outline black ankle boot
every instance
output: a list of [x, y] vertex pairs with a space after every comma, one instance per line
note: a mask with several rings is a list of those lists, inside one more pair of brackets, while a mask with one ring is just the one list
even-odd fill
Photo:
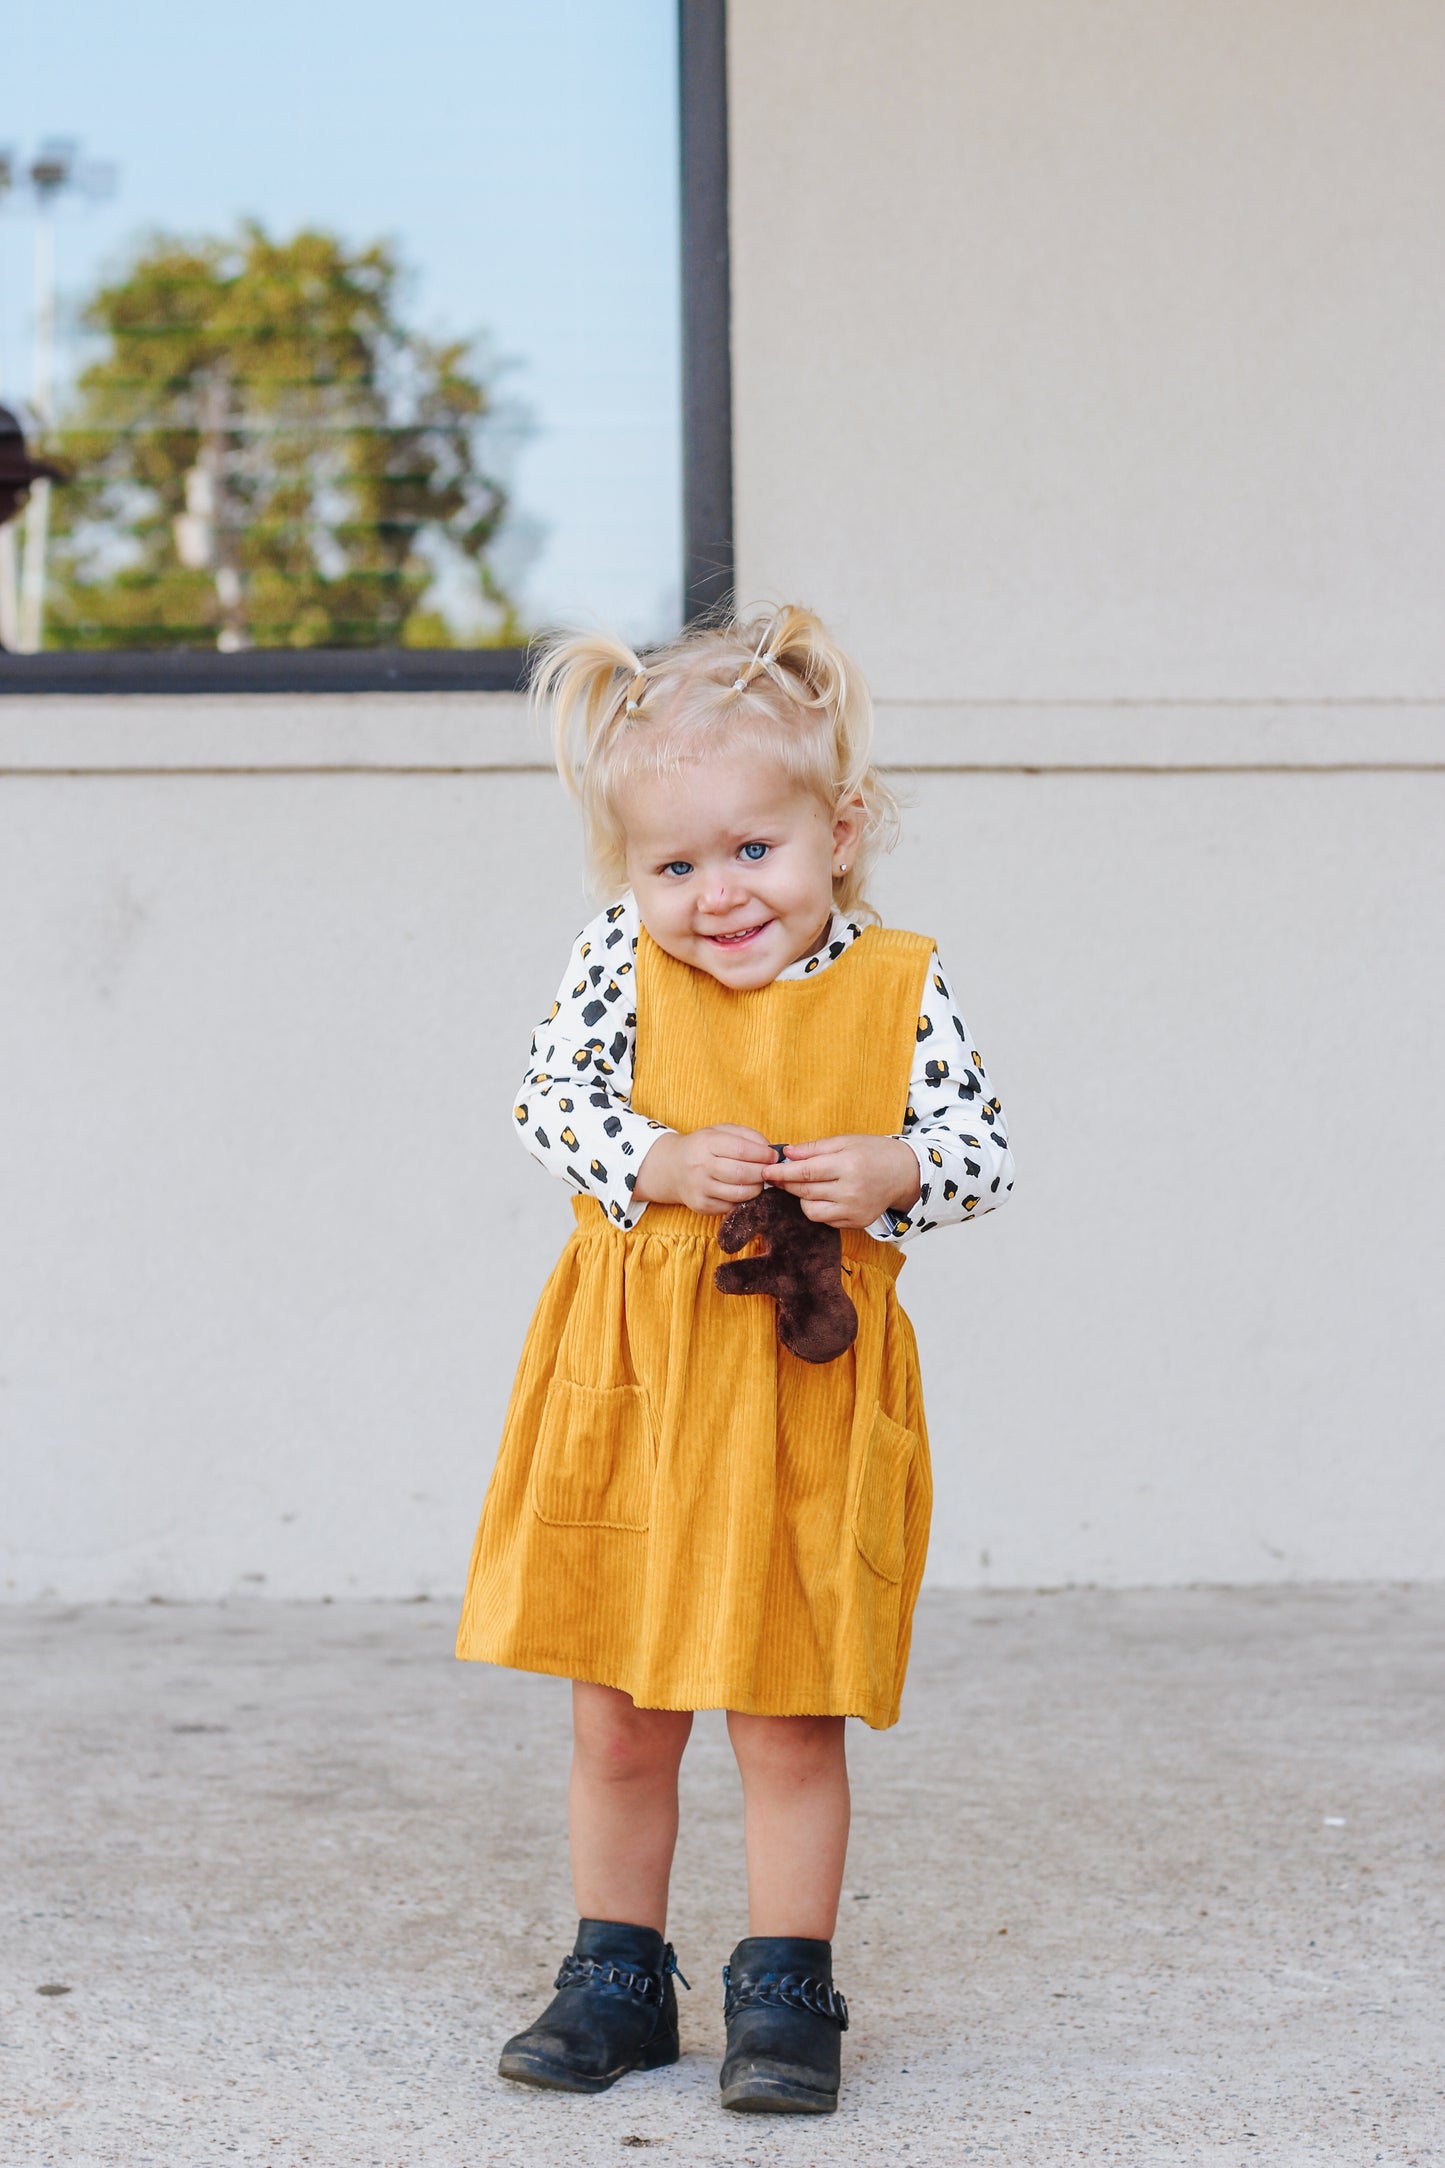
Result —
[[498, 2063], [501, 2076], [540, 2087], [587, 2093], [600, 2093], [633, 2069], [653, 2069], [679, 2060], [677, 2008], [672, 1976], [677, 1973], [674, 1952], [657, 1931], [636, 1925], [581, 1919], [575, 1945], [557, 1973], [555, 1998], [533, 2025], [507, 2042]]
[[727, 2046], [720, 2079], [724, 2108], [753, 2112], [830, 2112], [836, 2109], [840, 2079], [841, 2033], [849, 2026], [846, 2002], [832, 1985], [831, 1943], [796, 1937], [752, 1937], [739, 1942], [724, 1973]]

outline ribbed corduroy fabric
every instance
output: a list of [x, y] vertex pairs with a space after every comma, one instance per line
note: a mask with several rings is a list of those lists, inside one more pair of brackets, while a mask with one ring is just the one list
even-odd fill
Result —
[[[896, 1722], [929, 1526], [931, 1482], [915, 1337], [895, 1293], [902, 1255], [861, 1232], [843, 1231], [845, 1282], [860, 1316], [854, 1348], [829, 1364], [806, 1364], [778, 1345], [771, 1298], [717, 1292], [718, 1220], [653, 1204], [633, 1231], [617, 1229], [592, 1198], [574, 1202], [577, 1226], [546, 1286], [528, 1335], [475, 1545], [457, 1646], [458, 1656], [618, 1686], [641, 1706], [777, 1714], [853, 1714], [880, 1728]], [[682, 1132], [729, 1120], [786, 1143], [848, 1133], [898, 1134], [904, 1115], [930, 939], [897, 930], [871, 929], [818, 975], [738, 993], [665, 955], [644, 931], [638, 947], [634, 1107]]]

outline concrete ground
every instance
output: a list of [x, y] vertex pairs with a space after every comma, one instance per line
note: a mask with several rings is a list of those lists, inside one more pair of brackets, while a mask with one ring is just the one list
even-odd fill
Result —
[[837, 1972], [853, 2006], [842, 2109], [833, 2120], [734, 2119], [717, 2107], [721, 1965], [744, 1920], [736, 1785], [719, 1719], [703, 1718], [688, 1759], [672, 1933], [695, 1992], [683, 1996], [683, 2062], [589, 2101], [523, 2092], [493, 2075], [499, 2042], [539, 2007], [572, 1927], [564, 1845], [566, 1686], [451, 1662], [452, 1613], [435, 1606], [16, 1609], [0, 1615], [5, 1735], [0, 1744], [0, 2167], [240, 2163], [276, 2168], [407, 2168], [620, 2161], [641, 2147], [680, 2164], [845, 2163], [1432, 2163], [1445, 2158], [1441, 1815], [1445, 1800], [1445, 1587], [925, 1596], [903, 1722], [890, 1735], [854, 1728], [856, 1831], [837, 1943]]

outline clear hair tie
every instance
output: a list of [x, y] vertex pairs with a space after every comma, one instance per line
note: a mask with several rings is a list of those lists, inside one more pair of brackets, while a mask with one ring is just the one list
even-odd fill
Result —
[[772, 665], [776, 658], [770, 648], [760, 647], [746, 666], [744, 672], [733, 681], [732, 689], [735, 693], [745, 691], [753, 676], [759, 668]]

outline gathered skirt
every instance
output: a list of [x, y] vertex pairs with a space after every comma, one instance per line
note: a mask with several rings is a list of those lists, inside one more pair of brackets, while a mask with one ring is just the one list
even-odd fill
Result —
[[902, 1256], [863, 1233], [843, 1231], [844, 1282], [860, 1317], [854, 1347], [828, 1364], [807, 1364], [778, 1344], [772, 1298], [718, 1292], [718, 1221], [672, 1206], [652, 1206], [634, 1230], [618, 1230], [590, 1198], [573, 1204], [578, 1224], [543, 1292], [524, 1347], [474, 1549], [457, 1646], [459, 1656], [616, 1686], [643, 1707], [858, 1716], [877, 1728], [897, 1721], [931, 1512], [931, 1478], [915, 1338], [895, 1291]]

